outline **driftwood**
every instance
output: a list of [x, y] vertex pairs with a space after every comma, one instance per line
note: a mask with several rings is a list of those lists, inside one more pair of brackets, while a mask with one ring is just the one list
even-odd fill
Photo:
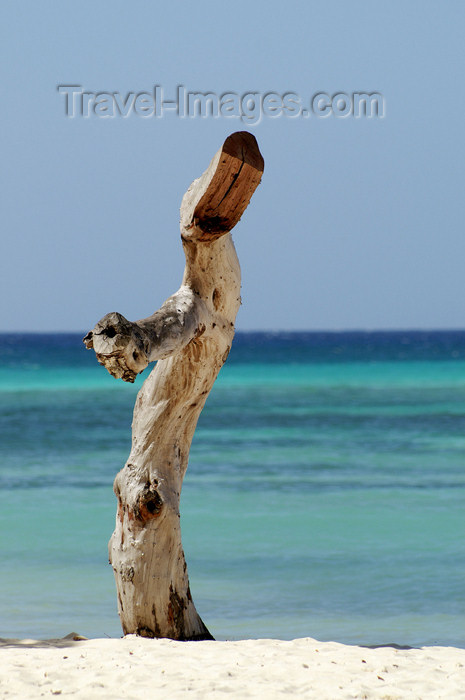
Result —
[[181, 539], [179, 501], [192, 439], [199, 416], [214, 382], [229, 353], [234, 333], [234, 323], [240, 304], [240, 268], [230, 231], [240, 219], [261, 179], [264, 163], [255, 138], [247, 132], [237, 132], [228, 137], [204, 174], [189, 187], [181, 203], [181, 235], [186, 261], [181, 288], [148, 318], [131, 323], [118, 313], [107, 314], [84, 338], [85, 347], [94, 349], [98, 360], [113, 376], [130, 382], [154, 360], [157, 364], [139, 391], [135, 405], [132, 429], [132, 447], [128, 462], [115, 478], [114, 489], [118, 501], [116, 527], [109, 544], [109, 557], [115, 574], [119, 612], [124, 634], [187, 640], [213, 639], [196, 611], [191, 595]]

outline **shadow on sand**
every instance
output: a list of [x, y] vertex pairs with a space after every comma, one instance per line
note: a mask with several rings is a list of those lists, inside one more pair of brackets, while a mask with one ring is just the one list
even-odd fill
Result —
[[88, 638], [82, 636], [73, 632], [60, 639], [40, 640], [26, 639], [22, 640], [16, 639], [8, 639], [0, 638], [0, 648], [6, 648], [10, 647], [17, 648], [45, 648], [49, 647], [60, 648], [64, 648], [72, 646], [76, 646], [77, 643], [83, 641], [87, 641]]

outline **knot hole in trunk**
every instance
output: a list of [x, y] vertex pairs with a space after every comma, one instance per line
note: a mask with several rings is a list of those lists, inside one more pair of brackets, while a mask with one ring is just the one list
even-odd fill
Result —
[[158, 483], [155, 479], [154, 483], [147, 482], [138, 502], [138, 518], [145, 521], [159, 517], [163, 507], [163, 501], [157, 490]]

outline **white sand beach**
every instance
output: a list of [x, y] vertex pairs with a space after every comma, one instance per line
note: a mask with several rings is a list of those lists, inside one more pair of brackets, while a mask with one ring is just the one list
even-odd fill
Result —
[[453, 700], [465, 697], [465, 650], [449, 647], [426, 647], [419, 649], [399, 649], [392, 647], [370, 648], [351, 646], [330, 642], [321, 643], [309, 638], [284, 641], [263, 639], [228, 642], [176, 642], [169, 640], [153, 640], [132, 636], [120, 639], [97, 639], [76, 641], [74, 633], [63, 639], [43, 641], [31, 640], [0, 640], [0, 698], [35, 698], [57, 696], [70, 696], [87, 700], [94, 698], [137, 699], [144, 698], [279, 698], [287, 696], [325, 700], [364, 698], [424, 700], [428, 698]]

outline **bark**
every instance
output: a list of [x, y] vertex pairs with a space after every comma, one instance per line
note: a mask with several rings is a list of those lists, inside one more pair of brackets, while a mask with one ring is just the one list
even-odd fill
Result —
[[192, 439], [199, 416], [218, 373], [227, 357], [233, 340], [235, 318], [240, 305], [240, 269], [230, 231], [240, 219], [261, 179], [264, 163], [254, 136], [246, 132], [238, 132], [228, 137], [204, 174], [190, 186], [181, 203], [181, 234], [186, 262], [181, 288], [148, 318], [131, 323], [119, 313], [109, 313], [83, 338], [87, 348], [94, 348], [98, 360], [114, 376], [130, 382], [154, 360], [157, 364], [139, 391], [134, 409], [131, 452], [127, 463], [115, 479], [114, 490], [118, 501], [116, 527], [109, 544], [110, 559], [115, 575], [119, 612], [124, 633], [152, 637], [166, 637], [178, 640], [213, 639], [196, 611], [191, 595], [185, 559], [181, 541], [179, 502]]

